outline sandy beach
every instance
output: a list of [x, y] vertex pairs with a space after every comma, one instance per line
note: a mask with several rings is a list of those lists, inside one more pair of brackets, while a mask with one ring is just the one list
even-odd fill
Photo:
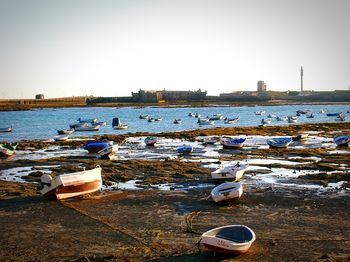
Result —
[[[226, 151], [217, 146], [206, 152], [202, 144], [193, 156], [161, 157], [170, 154], [172, 149], [165, 146], [148, 150], [138, 144], [139, 138], [150, 134], [145, 133], [98, 136], [94, 138], [112, 140], [122, 145], [120, 154], [124, 157], [113, 161], [97, 159], [78, 151], [87, 140], [60, 141], [23, 141], [19, 144], [17, 157], [0, 160], [1, 172], [22, 179], [27, 182], [0, 181], [0, 222], [2, 230], [0, 256], [3, 261], [349, 261], [350, 257], [350, 198], [349, 147], [336, 148], [331, 140], [337, 134], [350, 134], [350, 123], [339, 123], [257, 127], [216, 128], [182, 132], [157, 134], [167, 144], [171, 142], [200, 144], [200, 136], [221, 136], [246, 135], [255, 143], [266, 136], [292, 136], [302, 132], [308, 132], [310, 136], [306, 143], [295, 143], [287, 149], [271, 149], [262, 144], [251, 144], [241, 150]], [[60, 201], [48, 200], [38, 194], [35, 182], [39, 182], [41, 175], [49, 170], [52, 175], [72, 172], [84, 168], [92, 168], [98, 165], [102, 167], [104, 187], [101, 192]], [[201, 245], [198, 251], [197, 244], [202, 233], [215, 227], [230, 224], [244, 224], [253, 229], [257, 237], [247, 254], [236, 256], [213, 254]], [[213, 167], [232, 160], [239, 161], [250, 161], [249, 165], [254, 167], [246, 172], [242, 180], [244, 192], [240, 199], [225, 205], [215, 204], [209, 196], [212, 189], [210, 175]], [[123, 186], [131, 180], [134, 184], [129, 190]], [[265, 177], [275, 178], [275, 182], [269, 184]], [[146, 158], [151, 154], [160, 158]], [[165, 191], [161, 185], [169, 185]], [[37, 157], [26, 157], [32, 154]], [[69, 153], [63, 155], [62, 150]], [[120, 186], [113, 187], [118, 182]]]

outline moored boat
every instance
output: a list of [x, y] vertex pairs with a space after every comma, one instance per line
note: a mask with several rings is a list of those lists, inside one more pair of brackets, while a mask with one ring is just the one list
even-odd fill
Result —
[[120, 120], [120, 118], [113, 118], [112, 123], [112, 127], [115, 129], [127, 129], [128, 127], [128, 125], [127, 124], [123, 124]]
[[246, 139], [245, 137], [240, 137], [236, 138], [225, 138], [221, 139], [221, 143], [224, 149], [235, 148], [239, 148], [243, 147], [244, 143], [245, 143]]
[[154, 146], [156, 143], [158, 139], [156, 138], [158, 137], [153, 136], [150, 136], [146, 137], [144, 141], [147, 146]]
[[100, 127], [99, 125], [94, 126], [90, 125], [92, 126], [86, 125], [88, 126], [77, 126], [74, 128], [76, 132], [77, 131], [99, 131]]
[[49, 174], [45, 174], [41, 176], [41, 183], [38, 189], [41, 194], [46, 197], [50, 197], [58, 199], [64, 199], [77, 196], [95, 192], [101, 189], [102, 185], [101, 169], [102, 168], [98, 167], [91, 170], [86, 170], [73, 173], [59, 175], [52, 178]]
[[13, 131], [12, 127], [1, 127], [0, 130], [0, 132], [12, 132]]
[[262, 119], [261, 121], [261, 125], [264, 126], [269, 125], [267, 124], [271, 124], [271, 120], [267, 119]]
[[334, 143], [338, 146], [344, 146], [348, 145], [348, 144], [350, 141], [350, 135], [339, 135], [333, 138]]
[[235, 162], [233, 161], [228, 164], [224, 166], [219, 168], [211, 173], [212, 180], [213, 179], [232, 179], [235, 181], [237, 181], [242, 178], [242, 177], [244, 173], [248, 167], [248, 165], [244, 164], [239, 163], [241, 162]]
[[251, 245], [256, 239], [255, 233], [249, 227], [242, 225], [226, 225], [228, 226], [223, 226], [212, 229], [202, 234], [199, 243], [201, 243], [209, 249], [215, 252], [233, 254], [241, 254], [247, 252]]
[[4, 143], [0, 144], [0, 157], [9, 157], [15, 154], [15, 150], [17, 146], [17, 143]]
[[183, 146], [179, 146], [177, 149], [177, 153], [182, 154], [188, 154], [192, 152], [193, 152], [193, 147], [190, 145], [181, 145]]
[[182, 120], [180, 119], [174, 119], [173, 123], [176, 124], [181, 124], [182, 122]]
[[287, 121], [288, 118], [286, 117], [277, 116], [276, 119], [278, 121]]
[[271, 147], [280, 148], [284, 148], [288, 147], [290, 143], [291, 143], [293, 139], [290, 137], [275, 137], [267, 140], [267, 144]]
[[296, 116], [289, 116], [288, 119], [288, 123], [296, 123], [298, 121], [298, 117]]
[[215, 114], [208, 119], [210, 120], [221, 120], [223, 117], [223, 115], [219, 113], [220, 114]]
[[215, 121], [213, 120], [211, 120], [207, 118], [198, 118], [197, 124], [198, 123], [200, 125], [214, 125]]
[[263, 115], [267, 112], [263, 110], [261, 111], [256, 111], [255, 114], [258, 115]]
[[219, 202], [231, 200], [236, 199], [241, 197], [243, 193], [243, 188], [242, 183], [238, 182], [225, 182], [215, 187], [211, 192], [211, 196], [214, 202]]
[[73, 133], [74, 131], [74, 129], [71, 129], [67, 130], [57, 130], [57, 133], [60, 135], [68, 135]]
[[238, 122], [239, 121], [239, 117], [235, 118], [233, 118], [231, 119], [225, 118], [224, 121], [225, 124], [234, 124]]

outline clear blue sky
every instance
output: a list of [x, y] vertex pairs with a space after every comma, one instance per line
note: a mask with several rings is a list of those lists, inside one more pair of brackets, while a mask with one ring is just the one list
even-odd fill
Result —
[[304, 67], [304, 89], [320, 91], [340, 89], [348, 89], [350, 85], [350, 0], [93, 0], [0, 0], [0, 98], [33, 98], [35, 94], [42, 93], [47, 97], [58, 97], [87, 95], [104, 96], [128, 96], [139, 89], [152, 90], [207, 90], [209, 95], [244, 90], [256, 90], [257, 80], [265, 80], [269, 91], [300, 90], [300, 66]]

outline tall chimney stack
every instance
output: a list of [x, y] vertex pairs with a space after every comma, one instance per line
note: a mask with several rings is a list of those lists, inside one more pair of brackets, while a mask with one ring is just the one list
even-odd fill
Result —
[[303, 72], [303, 68], [302, 66], [300, 71], [301, 83], [301, 93], [303, 93], [303, 77], [304, 73]]

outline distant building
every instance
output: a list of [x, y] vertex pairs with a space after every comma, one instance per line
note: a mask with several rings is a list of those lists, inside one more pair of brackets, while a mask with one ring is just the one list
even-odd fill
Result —
[[35, 97], [35, 99], [44, 99], [44, 95], [42, 94], [37, 94]]
[[266, 84], [263, 80], [259, 80], [257, 83], [257, 92], [266, 92]]
[[181, 100], [196, 101], [205, 99], [206, 97], [207, 92], [206, 91], [202, 92], [200, 88], [198, 91], [173, 91], [161, 90], [163, 91], [149, 90], [145, 91], [140, 89], [137, 93], [132, 92], [132, 97], [136, 100], [134, 101], [143, 102], [157, 102], [163, 100], [171, 101], [174, 100]]

